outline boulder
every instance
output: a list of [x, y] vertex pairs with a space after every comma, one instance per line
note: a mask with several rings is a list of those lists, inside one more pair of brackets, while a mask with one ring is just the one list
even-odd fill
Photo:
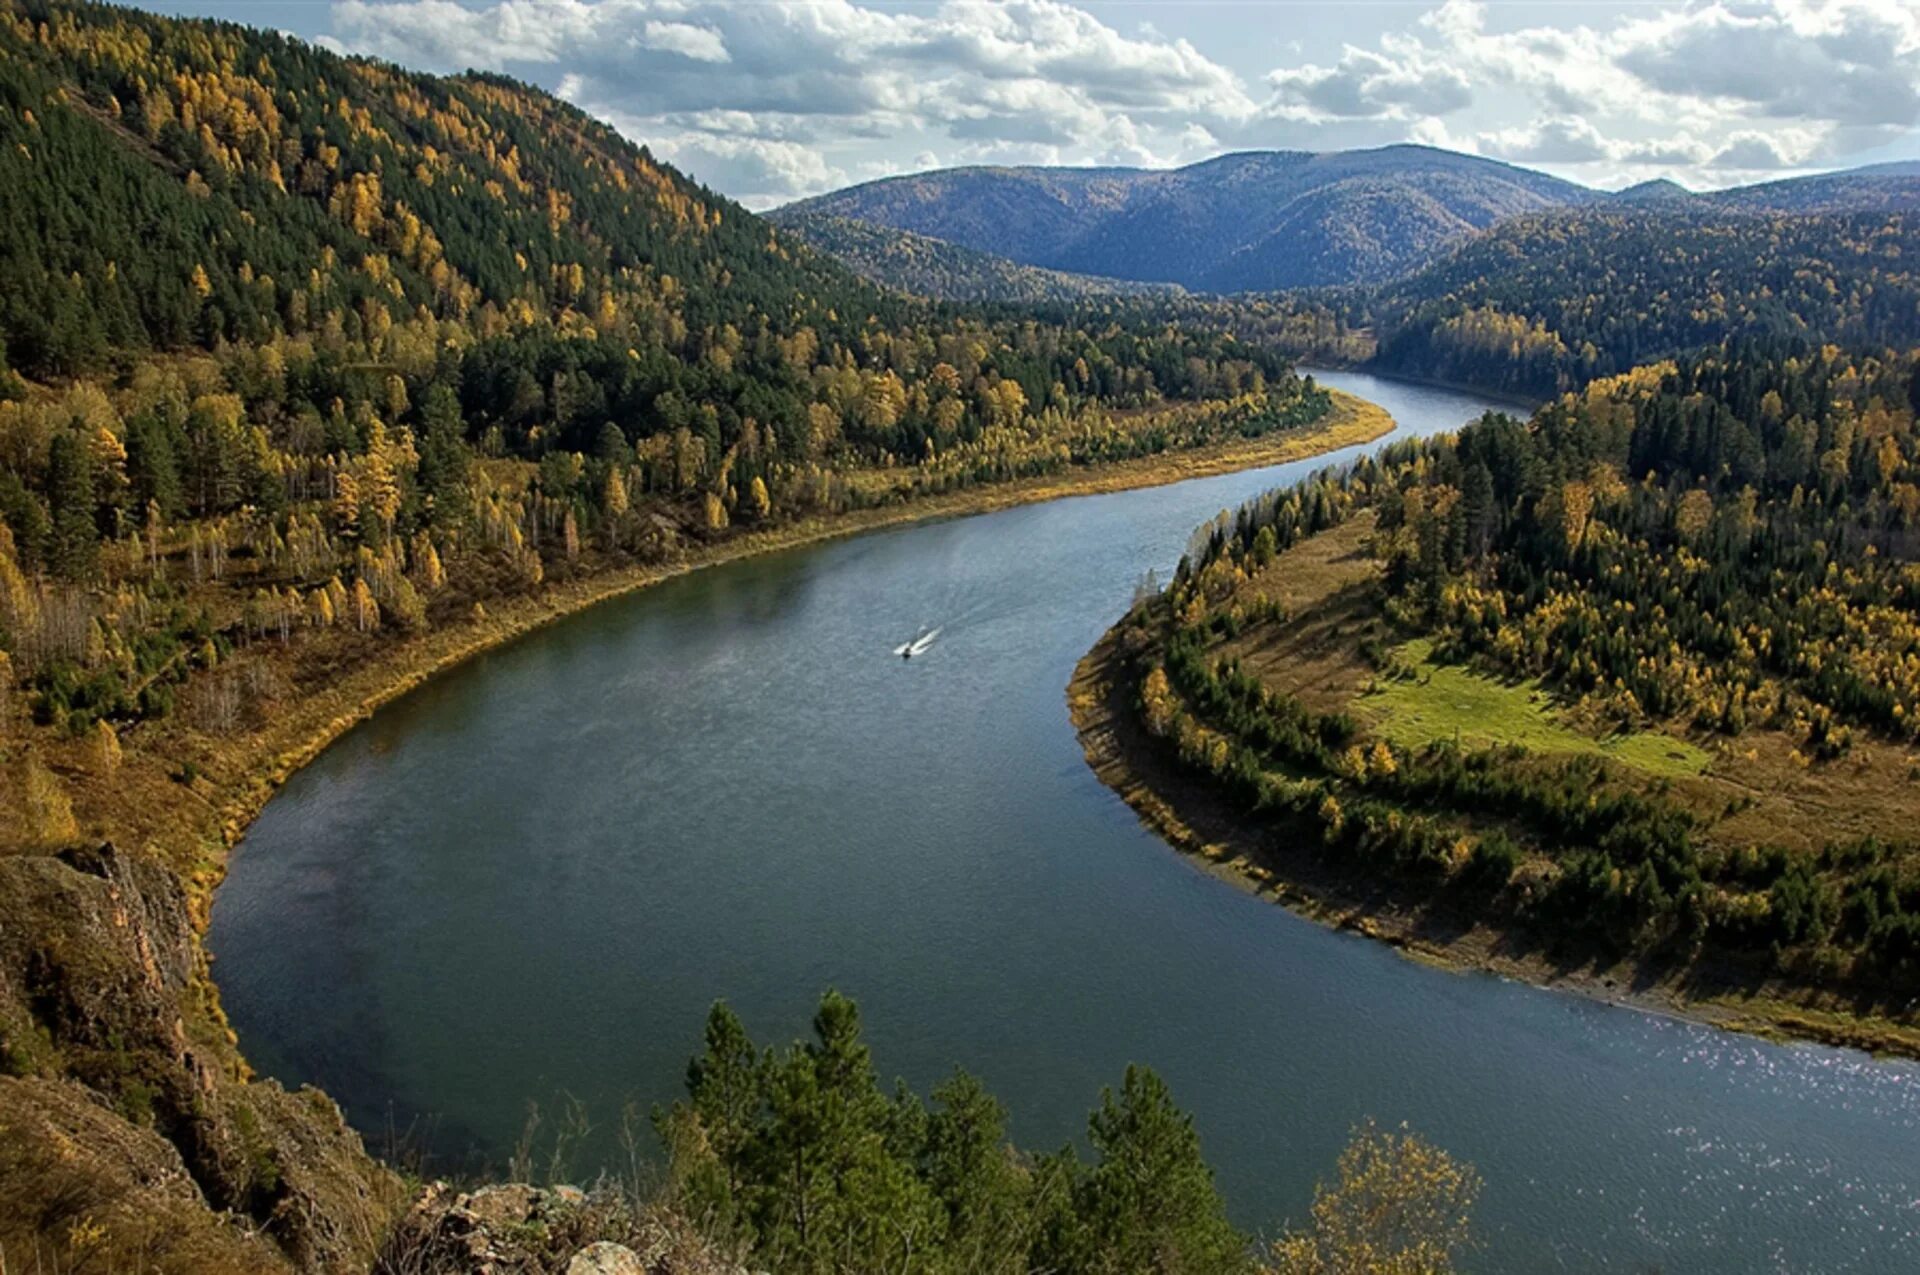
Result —
[[574, 1255], [566, 1267], [565, 1275], [651, 1275], [639, 1257], [631, 1248], [605, 1240], [591, 1244]]

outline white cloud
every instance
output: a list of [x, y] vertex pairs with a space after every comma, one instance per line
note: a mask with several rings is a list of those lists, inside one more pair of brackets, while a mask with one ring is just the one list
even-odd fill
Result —
[[1308, 66], [1274, 71], [1269, 77], [1278, 102], [1339, 118], [1387, 116], [1395, 118], [1442, 115], [1465, 108], [1473, 100], [1470, 86], [1459, 70], [1424, 57], [1424, 50], [1409, 46], [1398, 59], [1348, 46], [1336, 67]]
[[336, 0], [333, 35], [343, 47], [437, 69], [486, 68], [538, 78], [730, 194], [763, 204], [821, 190], [851, 173], [959, 162], [1182, 163], [1231, 147], [1337, 148], [1414, 141], [1453, 146], [1589, 177], [1684, 169], [1693, 185], [1821, 162], [1881, 143], [1920, 124], [1920, 4], [1913, 0], [1669, 0], [1575, 23], [1553, 10], [1491, 12], [1480, 0], [1442, 0], [1418, 19], [1318, 63], [1297, 61], [1245, 79], [1176, 33], [1177, 7], [1119, 30], [1068, 0], [942, 0], [924, 7], [871, 8], [851, 0]]
[[681, 22], [647, 21], [642, 29], [641, 42], [646, 49], [678, 54], [693, 60], [712, 63], [723, 63], [731, 60], [721, 35], [710, 28]]
[[1476, 113], [1508, 120], [1476, 133], [1476, 148], [1505, 158], [1566, 168], [1704, 166], [1706, 180], [1820, 163], [1888, 141], [1920, 126], [1920, 7], [1911, 0], [1721, 0], [1628, 12], [1607, 26], [1495, 24], [1479, 0], [1447, 0], [1423, 16], [1415, 33], [1382, 35], [1377, 50], [1346, 49], [1336, 65], [1293, 67], [1274, 72], [1278, 104], [1330, 125], [1370, 119], [1384, 126], [1468, 110], [1461, 94], [1448, 91], [1448, 74], [1470, 89]]
[[1529, 127], [1503, 130], [1479, 136], [1477, 148], [1483, 153], [1514, 161], [1533, 163], [1574, 164], [1590, 163], [1611, 157], [1609, 142], [1587, 121], [1574, 117], [1560, 117], [1546, 120]]

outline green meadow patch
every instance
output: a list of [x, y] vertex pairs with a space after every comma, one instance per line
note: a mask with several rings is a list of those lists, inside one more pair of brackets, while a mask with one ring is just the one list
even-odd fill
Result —
[[1556, 709], [1553, 696], [1535, 680], [1505, 683], [1460, 665], [1436, 662], [1430, 639], [1411, 640], [1394, 649], [1395, 662], [1413, 676], [1380, 682], [1354, 703], [1375, 732], [1396, 745], [1416, 748], [1440, 739], [1455, 739], [1467, 746], [1517, 744], [1534, 753], [1592, 753], [1656, 774], [1675, 777], [1703, 773], [1712, 759], [1704, 749], [1664, 732], [1648, 730], [1597, 737], [1569, 726]]

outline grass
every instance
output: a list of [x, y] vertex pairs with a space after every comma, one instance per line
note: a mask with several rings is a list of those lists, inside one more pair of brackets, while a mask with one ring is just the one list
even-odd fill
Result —
[[1536, 754], [1592, 753], [1656, 775], [1675, 778], [1703, 774], [1712, 759], [1704, 749], [1664, 732], [1647, 730], [1597, 737], [1563, 722], [1550, 693], [1536, 681], [1506, 683], [1457, 665], [1436, 662], [1429, 638], [1411, 640], [1393, 649], [1397, 665], [1412, 669], [1413, 677], [1383, 681], [1355, 703], [1374, 730], [1398, 746], [1418, 747], [1440, 739], [1457, 739], [1468, 746], [1518, 745]]

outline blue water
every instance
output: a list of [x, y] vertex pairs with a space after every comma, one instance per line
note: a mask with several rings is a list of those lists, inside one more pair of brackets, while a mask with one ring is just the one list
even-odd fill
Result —
[[[857, 997], [881, 1066], [923, 1089], [960, 1063], [1008, 1102], [1021, 1143], [1048, 1148], [1083, 1131], [1086, 1110], [1131, 1060], [1155, 1065], [1192, 1112], [1238, 1222], [1267, 1232], [1300, 1215], [1358, 1121], [1408, 1125], [1475, 1164], [1485, 1179], [1475, 1271], [1908, 1271], [1920, 1268], [1920, 1071], [1830, 1049], [1776, 1046], [1489, 978], [1433, 972], [1364, 940], [1319, 928], [1196, 870], [1149, 834], [1085, 766], [1064, 705], [1073, 664], [1125, 608], [1143, 571], [1168, 572], [1200, 520], [1350, 452], [1305, 463], [890, 531], [699, 572], [582, 614], [464, 666], [383, 711], [296, 776], [255, 823], [216, 902], [211, 940], [225, 1001], [250, 1059], [272, 1075], [324, 1085], [379, 1147], [389, 1126], [412, 1126], [442, 1156], [505, 1157], [529, 1100], [569, 1092], [610, 1123], [624, 1100], [672, 1101], [710, 1001], [727, 997], [762, 1040], [798, 1037], [827, 985]], [[1329, 372], [1323, 379], [1383, 404], [1408, 433], [1452, 429], [1491, 405], [1454, 393]], [[890, 650], [933, 624], [942, 635], [910, 664]]]

